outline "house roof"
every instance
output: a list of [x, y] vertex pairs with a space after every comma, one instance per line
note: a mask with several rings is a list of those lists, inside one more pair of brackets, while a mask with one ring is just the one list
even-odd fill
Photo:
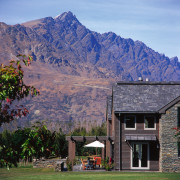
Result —
[[110, 120], [112, 119], [112, 96], [108, 96], [107, 99], [107, 112], [106, 110], [107, 114], [107, 119]]
[[167, 109], [176, 103], [180, 101], [180, 82], [151, 82], [139, 81], [137, 82], [120, 82], [116, 83], [113, 87], [113, 110], [116, 112], [131, 112], [158, 113], [164, 113], [166, 109]]

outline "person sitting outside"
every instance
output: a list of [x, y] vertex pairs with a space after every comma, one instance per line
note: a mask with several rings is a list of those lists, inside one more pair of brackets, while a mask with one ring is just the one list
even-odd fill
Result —
[[94, 166], [92, 160], [91, 162], [89, 157], [88, 156], [87, 164], [85, 166], [86, 169], [93, 169]]

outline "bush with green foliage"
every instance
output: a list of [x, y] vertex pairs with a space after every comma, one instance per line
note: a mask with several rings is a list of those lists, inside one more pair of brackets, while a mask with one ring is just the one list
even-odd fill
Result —
[[111, 161], [110, 163], [108, 156], [105, 160], [102, 160], [102, 165], [105, 169], [107, 171], [111, 171], [113, 169], [114, 165]]
[[23, 150], [22, 151], [22, 155], [23, 159], [27, 159], [31, 157], [35, 157], [37, 159], [44, 157], [47, 158], [51, 156], [55, 155], [54, 149], [55, 149], [54, 145], [55, 139], [55, 132], [51, 133], [51, 131], [47, 129], [47, 128], [43, 123], [37, 122], [36, 123], [32, 128], [30, 132], [28, 137], [22, 146]]
[[17, 166], [17, 163], [21, 157], [22, 149], [22, 145], [25, 141], [28, 136], [30, 129], [28, 128], [23, 129], [25, 130], [18, 130], [14, 132], [10, 133], [10, 132], [6, 130], [1, 134], [0, 135], [0, 167], [5, 167], [3, 166], [10, 167], [13, 166], [11, 165]]
[[76, 164], [76, 160], [75, 159], [71, 161], [68, 157], [66, 160], [67, 169], [68, 171], [72, 171], [73, 169], [73, 164], [74, 166]]
[[55, 150], [54, 150], [57, 157], [60, 157], [64, 158], [68, 156], [68, 142], [66, 140], [66, 135], [63, 133], [61, 128], [60, 127], [59, 132], [56, 132], [55, 135], [55, 139], [54, 146]]
[[[20, 159], [24, 158], [24, 160], [29, 160], [33, 158], [33, 157], [37, 158], [41, 158], [43, 157], [47, 158], [56, 157], [63, 157], [63, 158], [68, 156], [68, 143], [66, 140], [66, 134], [63, 133], [61, 129], [57, 132], [53, 132], [49, 131], [44, 123], [40, 123], [36, 122], [35, 125], [30, 128], [19, 129], [13, 132], [10, 132], [6, 130], [0, 134], [0, 167], [11, 167], [12, 165], [16, 166]], [[94, 136], [105, 135], [105, 125], [102, 125], [102, 127], [94, 127], [91, 131], [87, 132], [85, 128], [79, 128], [74, 130], [70, 135], [77, 136]], [[79, 156], [93, 154], [95, 154], [96, 150], [95, 148], [84, 148], [85, 142], [76, 142], [76, 155]]]

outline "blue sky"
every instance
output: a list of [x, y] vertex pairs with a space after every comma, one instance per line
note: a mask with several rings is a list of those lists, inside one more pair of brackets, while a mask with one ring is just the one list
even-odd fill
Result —
[[149, 47], [160, 53], [162, 53], [171, 58], [177, 55], [180, 61], [180, 0], [0, 0], [0, 22], [4, 22], [11, 25], [50, 16], [54, 17], [67, 11], [71, 11], [78, 19], [81, 23], [91, 30], [101, 33], [112, 31], [124, 38], [131, 38], [134, 40], [139, 40], [145, 43]]

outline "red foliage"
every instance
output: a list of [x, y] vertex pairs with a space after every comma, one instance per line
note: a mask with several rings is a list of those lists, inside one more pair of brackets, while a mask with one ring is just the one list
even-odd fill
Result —
[[11, 102], [11, 99], [7, 98], [6, 97], [6, 102], [9, 103]]
[[18, 101], [26, 97], [30, 94], [30, 95], [35, 96], [40, 94], [40, 91], [35, 88], [31, 86], [26, 85], [23, 81], [24, 72], [22, 69], [21, 62], [22, 62], [27, 66], [31, 65], [32, 58], [33, 57], [29, 56], [21, 55], [21, 54], [17, 56], [20, 60], [12, 60], [10, 61], [10, 65], [5, 65], [1, 64], [0, 69], [0, 75], [1, 73], [0, 80], [0, 90], [1, 94], [0, 99], [0, 125], [1, 127], [2, 123], [7, 122], [7, 123], [11, 121], [16, 117], [26, 116], [28, 114], [28, 110], [21, 105], [22, 106], [16, 106], [16, 109], [11, 106], [14, 101], [18, 100]]
[[175, 135], [175, 137], [180, 138], [180, 127], [175, 127], [171, 129], [176, 130]]

